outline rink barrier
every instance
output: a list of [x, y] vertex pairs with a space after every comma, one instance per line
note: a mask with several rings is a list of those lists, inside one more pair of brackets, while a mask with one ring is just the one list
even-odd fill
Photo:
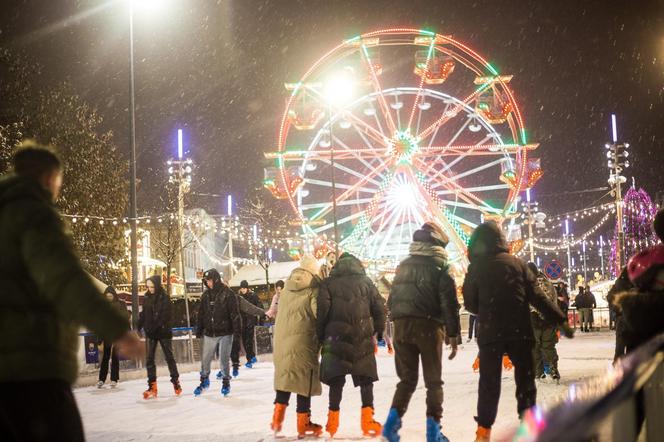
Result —
[[621, 358], [607, 374], [598, 378], [582, 383], [571, 385], [562, 401], [548, 410], [544, 410], [537, 406], [527, 411], [513, 441], [521, 441], [556, 442], [561, 441], [588, 441], [631, 442], [639, 440], [655, 441], [664, 440], [664, 350], [664, 333], [656, 336], [625, 357]]

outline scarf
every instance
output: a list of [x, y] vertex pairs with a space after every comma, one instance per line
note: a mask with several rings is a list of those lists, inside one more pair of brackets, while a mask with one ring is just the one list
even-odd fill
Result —
[[440, 246], [434, 245], [430, 243], [417, 241], [413, 241], [409, 247], [409, 254], [412, 255], [432, 257], [438, 266], [443, 267], [447, 267], [447, 262], [448, 258], [446, 250]]

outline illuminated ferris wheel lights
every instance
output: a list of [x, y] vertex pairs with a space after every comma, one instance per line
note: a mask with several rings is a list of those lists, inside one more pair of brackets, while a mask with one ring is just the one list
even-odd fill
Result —
[[332, 105], [339, 106], [344, 105], [352, 99], [355, 87], [355, 81], [352, 68], [346, 66], [344, 69], [336, 73], [325, 82], [324, 89], [324, 95], [327, 102]]

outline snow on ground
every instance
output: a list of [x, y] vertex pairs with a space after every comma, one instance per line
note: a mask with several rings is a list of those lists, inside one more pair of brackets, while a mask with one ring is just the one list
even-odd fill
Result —
[[[272, 386], [273, 366], [271, 362], [260, 362], [252, 369], [242, 368], [239, 377], [233, 380], [231, 394], [225, 398], [220, 395], [221, 381], [214, 380], [209, 390], [199, 397], [194, 397], [193, 392], [198, 383], [198, 373], [191, 372], [180, 375], [184, 393], [178, 398], [174, 396], [168, 377], [159, 377], [159, 397], [155, 400], [142, 400], [142, 392], [146, 387], [146, 380], [121, 382], [117, 389], [88, 387], [75, 389], [75, 394], [82, 416], [87, 438], [91, 441], [140, 441], [151, 440], [187, 442], [212, 441], [254, 442], [270, 438], [269, 424], [271, 420], [274, 395]], [[443, 432], [454, 442], [473, 439], [476, 425], [473, 419], [476, 408], [478, 375], [472, 372], [471, 366], [478, 350], [474, 342], [462, 346], [454, 361], [448, 361], [446, 349], [443, 362], [444, 398]], [[573, 341], [563, 339], [558, 347], [562, 380], [560, 386], [550, 382], [538, 383], [538, 403], [554, 401], [570, 384], [605, 372], [612, 358], [614, 337], [613, 333], [590, 333], [577, 336]], [[383, 422], [386, 417], [397, 380], [392, 357], [381, 348], [377, 357], [380, 380], [374, 386], [376, 419]], [[352, 381], [348, 378], [341, 407], [340, 429], [334, 439], [338, 441], [361, 440], [359, 389], [352, 388]], [[425, 389], [421, 378], [405, 418], [401, 433], [403, 442], [425, 440]], [[497, 421], [494, 427], [494, 435], [518, 424], [512, 371], [503, 375], [503, 386]], [[314, 422], [325, 425], [327, 409], [327, 389], [324, 385], [323, 396], [312, 398], [312, 417]], [[295, 396], [286, 414], [283, 433], [289, 440], [296, 436]], [[213, 362], [213, 374], [217, 367]]]

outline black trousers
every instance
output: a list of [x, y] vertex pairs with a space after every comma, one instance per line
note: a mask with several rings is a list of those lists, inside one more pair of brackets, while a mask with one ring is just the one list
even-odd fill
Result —
[[249, 361], [256, 356], [255, 352], [254, 341], [254, 326], [250, 327], [244, 327], [242, 330], [241, 342], [238, 338], [236, 340], [234, 336], [231, 352], [231, 360], [233, 367], [239, 367], [240, 363], [240, 348], [242, 342], [245, 350], [247, 361]]
[[119, 381], [119, 360], [116, 351], [115, 347], [111, 343], [103, 342], [103, 354], [99, 374], [99, 380], [105, 383], [108, 373], [109, 358], [111, 365], [111, 373], [110, 377], [111, 381]]
[[529, 341], [510, 341], [487, 344], [479, 346], [480, 374], [477, 413], [477, 421], [480, 426], [490, 429], [495, 422], [500, 395], [501, 387], [502, 357], [506, 352], [514, 366], [516, 389], [517, 409], [519, 416], [526, 410], [536, 404], [536, 390], [533, 365], [533, 343]]
[[556, 327], [551, 326], [542, 322], [537, 319], [533, 319], [533, 329], [535, 340], [533, 347], [534, 371], [536, 376], [544, 375], [544, 362], [553, 370], [557, 371], [558, 355], [555, 347], [558, 341], [557, 332]]
[[148, 376], [148, 382], [155, 382], [157, 378], [156, 372], [155, 357], [156, 349], [158, 344], [161, 345], [162, 350], [169, 369], [169, 373], [171, 378], [171, 382], [175, 383], [179, 380], [179, 375], [176, 362], [172, 350], [172, 339], [170, 338], [158, 339], [146, 338], [147, 355], [146, 356], [146, 365]]
[[[310, 413], [311, 409], [311, 398], [307, 396], [298, 395], [296, 396], [297, 400], [296, 413]], [[276, 393], [275, 404], [279, 404], [288, 405], [291, 396], [291, 392], [277, 390]]]
[[476, 325], [476, 315], [469, 314], [469, 319], [468, 339], [471, 340], [476, 333], [475, 331]]
[[397, 385], [391, 407], [396, 409], [400, 416], [404, 415], [408, 407], [409, 402], [417, 386], [419, 374], [419, 362], [422, 361], [423, 376], [426, 389], [426, 415], [440, 421], [443, 411], [442, 407], [443, 397], [442, 364], [443, 331], [441, 326], [433, 321], [422, 319], [402, 319], [394, 321], [394, 342], [396, 371], [400, 381]]
[[35, 442], [59, 440], [71, 442], [84, 442], [84, 436], [83, 427], [77, 406], [69, 384], [63, 381], [53, 380], [0, 383], [0, 439], [9, 442]]
[[[345, 376], [340, 376], [330, 380], [329, 385], [329, 409], [333, 411], [339, 411], [342, 398], [343, 389], [345, 384]], [[373, 403], [374, 399], [373, 394], [373, 382], [369, 379], [368, 379], [359, 376], [355, 378], [356, 382], [360, 387], [362, 407], [369, 407], [373, 408]]]
[[625, 329], [624, 322], [622, 315], [618, 315], [616, 319], [615, 330], [616, 335], [615, 339], [614, 362], [621, 357], [625, 355], [627, 351], [627, 347], [624, 336]]

